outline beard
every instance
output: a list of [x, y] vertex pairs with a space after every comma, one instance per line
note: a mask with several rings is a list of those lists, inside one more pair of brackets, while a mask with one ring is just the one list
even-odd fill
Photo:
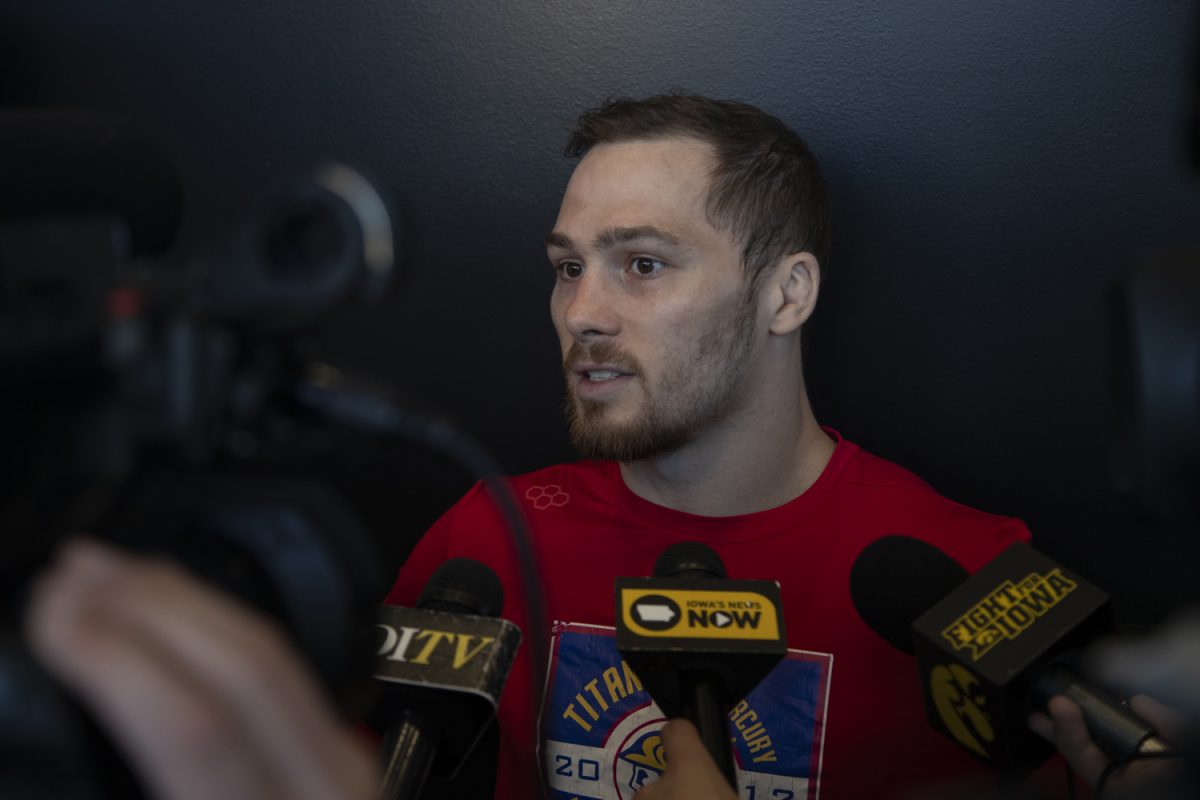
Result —
[[[564, 363], [567, 382], [566, 412], [572, 444], [584, 458], [633, 462], [675, 452], [693, 442], [704, 432], [728, 417], [738, 407], [749, 368], [749, 353], [752, 347], [756, 305], [751, 298], [736, 298], [725, 313], [687, 347], [669, 355], [661, 381], [652, 387], [636, 360], [620, 351], [611, 341], [587, 347], [573, 344]], [[627, 422], [611, 421], [611, 403], [576, 397], [571, 379], [571, 366], [585, 360], [617, 366], [634, 374], [643, 394], [642, 403]]]

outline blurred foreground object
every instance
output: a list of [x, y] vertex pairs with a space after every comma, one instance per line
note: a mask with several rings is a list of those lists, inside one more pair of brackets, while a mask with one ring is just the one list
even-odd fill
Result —
[[0, 387], [5, 393], [0, 491], [0, 776], [0, 797], [135, 797], [138, 791], [92, 720], [33, 662], [18, 632], [31, 577], [45, 566], [66, 536], [81, 529], [135, 551], [160, 555], [275, 620], [340, 710], [357, 713], [367, 698], [375, 606], [387, 587], [387, 571], [361, 522], [323, 482], [257, 474], [264, 464], [284, 464], [308, 446], [329, 447], [346, 435], [338, 422], [301, 398], [311, 379], [337, 371], [303, 362], [295, 340], [341, 307], [380, 300], [395, 282], [398, 231], [388, 204], [370, 180], [346, 165], [330, 162], [288, 176], [263, 191], [241, 222], [197, 252], [172, 252], [184, 197], [169, 157], [114, 117], [70, 110], [0, 111]]
[[1118, 441], [1114, 460], [1117, 488], [1132, 496], [1162, 524], [1195, 529], [1200, 518], [1200, 248], [1165, 253], [1142, 261], [1118, 283], [1113, 294], [1114, 389], [1118, 402]]
[[131, 556], [95, 542], [77, 541], [64, 547], [56, 563], [38, 580], [27, 621], [30, 639], [41, 661], [88, 704], [132, 761], [148, 789], [159, 800], [197, 800], [218, 797], [228, 800], [270, 800], [331, 798], [369, 800], [375, 796], [376, 771], [365, 743], [343, 722], [281, 633], [271, 622], [165, 562]]

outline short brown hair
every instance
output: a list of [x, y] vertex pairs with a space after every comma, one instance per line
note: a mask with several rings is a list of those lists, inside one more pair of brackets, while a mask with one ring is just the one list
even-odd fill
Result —
[[824, 267], [829, 249], [829, 204], [826, 187], [818, 162], [804, 141], [780, 120], [749, 104], [678, 92], [643, 99], [611, 99], [581, 115], [564, 151], [568, 157], [581, 157], [597, 144], [662, 138], [677, 135], [690, 136], [713, 145], [718, 162], [712, 173], [707, 207], [708, 219], [715, 227], [729, 231], [742, 246], [742, 262], [751, 280], [788, 253], [805, 250], [812, 253]]

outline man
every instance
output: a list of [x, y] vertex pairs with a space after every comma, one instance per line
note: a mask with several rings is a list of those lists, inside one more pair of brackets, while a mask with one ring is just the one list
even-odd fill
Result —
[[[976, 512], [942, 498], [913, 474], [865, 452], [815, 420], [806, 394], [802, 360], [803, 327], [815, 307], [829, 247], [828, 200], [818, 164], [803, 141], [778, 120], [751, 106], [688, 95], [609, 102], [581, 117], [567, 152], [580, 157], [546, 246], [557, 277], [550, 308], [562, 348], [571, 439], [587, 461], [551, 467], [512, 480], [532, 527], [554, 639], [544, 697], [529, 697], [528, 664], [519, 658], [503, 696], [496, 797], [533, 798], [532, 726], [540, 724], [542, 768], [552, 797], [627, 798], [661, 774], [661, 715], [617, 653], [612, 639], [614, 576], [650, 574], [661, 551], [677, 541], [700, 540], [720, 553], [731, 577], [780, 581], [792, 654], [734, 711], [732, 732], [744, 795], [763, 797], [845, 797], [885, 797], [978, 770], [976, 763], [926, 724], [912, 660], [879, 638], [857, 616], [850, 601], [848, 572], [863, 547], [882, 536], [900, 533], [930, 542], [973, 572], [1011, 543], [1030, 538], [1021, 522]], [[524, 602], [501, 519], [478, 486], [434, 524], [407, 561], [387, 602], [412, 604], [432, 571], [450, 556], [471, 556], [495, 568], [507, 588], [504, 616], [524, 625]]]

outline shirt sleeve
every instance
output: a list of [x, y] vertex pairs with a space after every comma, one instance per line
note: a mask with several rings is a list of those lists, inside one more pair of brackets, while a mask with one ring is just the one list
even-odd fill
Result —
[[971, 537], [972, 547], [960, 549], [956, 554], [964, 567], [972, 575], [1014, 543], [1031, 544], [1032, 536], [1028, 528], [1022, 520], [1014, 517], [994, 517], [995, 522], [981, 529], [979, 537]]

